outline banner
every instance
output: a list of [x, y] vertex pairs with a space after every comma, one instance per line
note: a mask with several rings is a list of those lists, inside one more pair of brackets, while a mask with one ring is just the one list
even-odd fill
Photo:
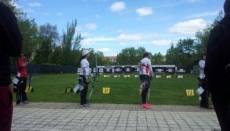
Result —
[[93, 73], [99, 72], [99, 68], [93, 68]]
[[132, 67], [131, 66], [127, 66], [123, 68], [124, 73], [127, 74], [132, 74]]
[[104, 69], [102, 68], [98, 68], [99, 73], [103, 73], [104, 71]]
[[177, 74], [185, 74], [186, 72], [186, 71], [185, 67], [177, 67], [177, 72], [176, 70]]
[[105, 67], [104, 69], [104, 73], [107, 74], [111, 74], [112, 72], [112, 68], [110, 67]]
[[160, 74], [164, 73], [165, 69], [164, 67], [154, 67], [153, 70], [156, 74]]
[[168, 74], [174, 74], [175, 72], [175, 68], [173, 67], [166, 67], [165, 69], [165, 73]]
[[123, 70], [122, 67], [117, 67], [119, 66], [113, 68], [114, 72], [114, 74], [122, 74]]
[[139, 75], [140, 68], [138, 66], [134, 66], [133, 65], [132, 70], [134, 73], [138, 73]]

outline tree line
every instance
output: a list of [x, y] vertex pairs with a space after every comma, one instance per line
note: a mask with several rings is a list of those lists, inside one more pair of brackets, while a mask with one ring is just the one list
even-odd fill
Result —
[[[180, 39], [175, 43], [171, 43], [171, 47], [167, 50], [165, 55], [163, 55], [159, 52], [160, 53], [155, 53], [151, 52], [151, 48], [150, 50], [148, 50], [151, 54], [151, 60], [154, 65], [169, 65], [184, 66], [188, 72], [193, 69], [194, 62], [203, 58], [204, 53], [206, 52], [206, 48], [208, 43], [209, 35], [212, 28], [217, 25], [220, 20], [223, 19], [224, 15], [222, 11], [221, 10], [213, 23], [208, 25], [202, 30], [197, 31], [195, 35], [195, 39], [190, 38]], [[147, 51], [144, 47], [140, 47], [136, 49], [133, 47], [130, 48], [122, 49], [121, 53], [118, 54], [117, 59], [117, 63], [122, 64], [126, 64], [135, 65], [142, 58], [142, 54]]]
[[[10, 7], [15, 14], [18, 20], [19, 27], [24, 39], [23, 44], [22, 51], [27, 53], [29, 57], [29, 62], [34, 63], [44, 64], [63, 65], [79, 66], [79, 59], [81, 56], [81, 42], [84, 38], [81, 36], [81, 32], [76, 34], [77, 20], [75, 19], [69, 22], [67, 22], [66, 29], [63, 29], [63, 33], [59, 35], [56, 25], [52, 25], [49, 23], [45, 23], [42, 25], [38, 26], [34, 19], [30, 18], [21, 8], [15, 6], [13, 3], [17, 2], [17, 0], [0, 0]], [[201, 59], [206, 49], [209, 35], [210, 31], [224, 16], [222, 10], [218, 15], [214, 22], [202, 30], [196, 32], [195, 39], [189, 38], [179, 40], [175, 43], [171, 43], [171, 47], [167, 50], [166, 54], [162, 55], [161, 53], [155, 53], [148, 50], [149, 53], [150, 51], [152, 63], [156, 65], [168, 65], [185, 66], [188, 70], [192, 69], [193, 63], [196, 60]], [[139, 47], [137, 48], [131, 47], [120, 50], [122, 51], [117, 54], [117, 58], [116, 62], [112, 62], [108, 59], [104, 59], [104, 54], [101, 52], [95, 52], [94, 49], [90, 49], [91, 51], [91, 56], [89, 60], [91, 66], [95, 66], [95, 60], [97, 56], [98, 65], [136, 65], [142, 57], [142, 54], [147, 50], [143, 47]], [[14, 61], [17, 59], [11, 59]]]

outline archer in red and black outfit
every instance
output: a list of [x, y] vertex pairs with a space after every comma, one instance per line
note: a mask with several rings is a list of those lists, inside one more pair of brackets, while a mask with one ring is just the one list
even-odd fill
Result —
[[24, 106], [22, 105], [27, 104], [28, 104], [28, 101], [25, 90], [26, 88], [27, 79], [28, 75], [27, 68], [27, 61], [26, 63], [27, 58], [27, 54], [21, 54], [21, 56], [17, 63], [16, 62], [17, 72], [17, 76], [19, 79], [19, 83], [17, 87], [16, 97], [17, 99], [16, 105]]

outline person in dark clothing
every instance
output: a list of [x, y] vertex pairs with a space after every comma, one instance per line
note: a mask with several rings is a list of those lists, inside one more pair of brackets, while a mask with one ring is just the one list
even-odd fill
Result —
[[17, 20], [15, 16], [10, 9], [10, 8], [1, 2], [0, 3], [0, 131], [9, 131], [11, 130], [12, 118], [13, 107], [12, 94], [12, 89], [10, 88], [11, 80], [10, 73], [11, 75], [11, 70], [10, 65], [11, 67], [10, 61], [10, 57], [15, 57], [20, 55], [21, 53], [22, 43], [23, 39], [19, 29], [18, 27]]
[[211, 96], [215, 111], [222, 131], [230, 131], [230, 76], [228, 72], [227, 72], [225, 68], [230, 62], [230, 51], [229, 53], [230, 47], [230, 0], [226, 0], [224, 4], [224, 9], [225, 15], [223, 19], [219, 22], [217, 26], [212, 29], [210, 33], [209, 38], [207, 49], [207, 53], [206, 60], [205, 70], [204, 70], [207, 78], [208, 88], [211, 92]]
[[209, 102], [210, 92], [207, 90], [208, 86], [206, 78], [204, 71], [205, 64], [206, 54], [207, 53], [204, 53], [203, 57], [204, 58], [200, 60], [199, 63], [199, 70], [200, 72], [198, 77], [199, 85], [198, 83], [199, 88], [202, 88], [204, 90], [200, 96], [201, 100], [200, 98], [200, 107], [206, 109], [213, 109], [213, 107], [209, 105]]

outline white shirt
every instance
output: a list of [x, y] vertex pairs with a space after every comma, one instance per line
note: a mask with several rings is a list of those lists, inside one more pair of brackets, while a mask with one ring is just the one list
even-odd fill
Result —
[[139, 65], [140, 70], [139, 71], [140, 75], [146, 75], [153, 76], [152, 67], [151, 62], [149, 58], [146, 57], [142, 59]]
[[91, 71], [89, 67], [89, 61], [88, 63], [87, 59], [83, 59], [82, 58], [81, 63], [80, 75], [84, 75], [87, 76], [91, 75]]
[[200, 60], [199, 63], [199, 67], [200, 73], [199, 74], [199, 78], [202, 79], [205, 77], [204, 70], [205, 64], [205, 60]]

